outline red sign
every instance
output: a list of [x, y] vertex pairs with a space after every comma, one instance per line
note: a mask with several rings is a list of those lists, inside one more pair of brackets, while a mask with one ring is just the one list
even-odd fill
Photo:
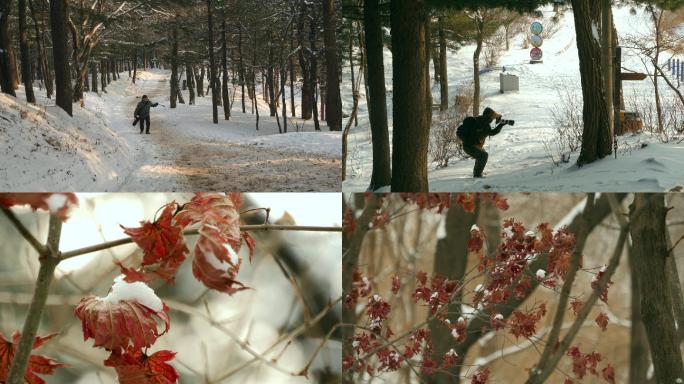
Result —
[[531, 59], [537, 61], [542, 59], [543, 55], [543, 53], [541, 49], [535, 47], [531, 50], [530, 55]]

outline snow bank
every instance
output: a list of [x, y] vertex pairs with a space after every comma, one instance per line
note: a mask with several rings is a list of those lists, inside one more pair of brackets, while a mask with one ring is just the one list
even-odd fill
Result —
[[69, 116], [51, 100], [42, 97], [43, 92], [37, 91], [38, 105], [32, 105], [24, 102], [23, 87], [17, 98], [4, 94], [0, 94], [0, 140], [3, 144], [0, 154], [0, 191], [107, 191], [112, 189], [132, 167], [130, 149], [125, 141], [114, 131], [105, 124], [101, 114], [89, 108], [79, 108], [78, 103], [74, 105], [73, 118]]

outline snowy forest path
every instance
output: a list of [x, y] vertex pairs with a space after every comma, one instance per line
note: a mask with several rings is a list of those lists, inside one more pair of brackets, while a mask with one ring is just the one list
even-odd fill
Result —
[[[340, 189], [340, 160], [314, 153], [301, 152], [251, 144], [236, 143], [204, 137], [199, 133], [195, 136], [192, 130], [202, 130], [206, 123], [207, 116], [200, 111], [201, 106], [194, 106], [198, 111], [191, 120], [174, 117], [163, 100], [168, 97], [168, 73], [144, 72], [145, 76], [138, 79], [136, 86], [123, 79], [127, 85], [120, 103], [113, 107], [109, 123], [122, 134], [135, 149], [137, 165], [119, 187], [120, 191], [298, 191], [336, 191]], [[153, 101], [165, 105], [151, 109], [151, 135], [139, 134], [139, 128], [131, 126], [135, 105], [144, 93]], [[230, 129], [229, 124], [244, 124], [253, 117], [236, 113], [235, 119], [227, 123], [226, 129]], [[188, 107], [180, 104], [179, 109]]]

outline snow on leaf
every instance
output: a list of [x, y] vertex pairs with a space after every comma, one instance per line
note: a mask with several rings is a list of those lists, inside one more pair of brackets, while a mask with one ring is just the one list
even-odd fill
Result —
[[[35, 374], [52, 375], [56, 368], [65, 367], [64, 364], [59, 363], [55, 360], [42, 355], [30, 355], [27, 368], [24, 374], [24, 380], [30, 384], [43, 384], [46, 382]], [[2, 333], [0, 333], [0, 382], [4, 383], [7, 379], [12, 362], [21, 337], [20, 333], [17, 330], [12, 336], [12, 341], [6, 339]], [[57, 335], [55, 333], [44, 337], [39, 336], [35, 338], [32, 348], [35, 349], [41, 346]]]
[[149, 282], [155, 277], [159, 277], [169, 282], [173, 282], [176, 272], [187, 256], [188, 250], [182, 233], [183, 229], [180, 225], [173, 223], [173, 214], [177, 204], [173, 202], [165, 206], [159, 218], [154, 223], [147, 221], [141, 222], [141, 227], [133, 228], [121, 227], [143, 251], [143, 257], [141, 268], [137, 269], [127, 268], [118, 263], [128, 282], [141, 281]]
[[192, 266], [193, 275], [205, 285], [209, 288], [224, 292], [230, 295], [242, 290], [247, 289], [244, 285], [236, 280], [241, 264], [241, 258], [235, 251], [233, 247], [240, 244], [239, 235], [237, 239], [228, 237], [216, 227], [209, 225], [204, 225], [200, 230], [200, 236], [195, 246], [195, 255]]
[[73, 207], [78, 205], [78, 199], [74, 193], [0, 193], [0, 205], [9, 208], [16, 205], [30, 205], [34, 211], [40, 209], [47, 210], [51, 214], [65, 221], [68, 217], [69, 210]]
[[113, 352], [108, 359], [104, 361], [104, 365], [115, 368], [119, 379], [119, 384], [173, 384], [178, 381], [179, 375], [175, 368], [167, 363], [169, 361], [175, 358], [175, 352], [167, 350], [163, 350], [156, 352], [149, 356], [137, 349], [129, 349], [122, 353], [118, 352]]
[[[111, 293], [105, 298], [90, 296], [83, 298], [75, 309], [75, 315], [81, 320], [85, 340], [94, 338], [94, 346], [113, 351], [119, 351], [130, 346], [138, 349], [151, 346], [157, 338], [168, 331], [170, 324], [170, 320], [167, 314], [169, 308], [152, 292], [153, 298], [142, 286], [150, 290], [146, 285], [140, 282], [128, 284], [120, 278], [115, 284]], [[165, 328], [161, 333], [158, 328], [158, 321], [164, 322]]]
[[602, 312], [596, 317], [595, 321], [597, 324], [602, 330], [602, 331], [606, 331], [609, 320], [608, 316], [604, 313]]

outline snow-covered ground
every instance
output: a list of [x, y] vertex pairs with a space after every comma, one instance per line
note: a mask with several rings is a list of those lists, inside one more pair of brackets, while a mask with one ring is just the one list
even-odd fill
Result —
[[[474, 191], [489, 187], [493, 190], [507, 191], [666, 191], [684, 184], [684, 143], [675, 138], [665, 145], [647, 133], [618, 137], [619, 149], [617, 159], [611, 157], [581, 168], [574, 166], [578, 153], [574, 153], [569, 163], [555, 166], [548, 156], [547, 146], [557, 140], [551, 111], [560, 103], [558, 91], [573, 90], [581, 96], [579, 64], [575, 38], [573, 14], [569, 9], [559, 20], [558, 31], [545, 41], [542, 47], [544, 54], [544, 64], [529, 64], [529, 49], [522, 49], [523, 35], [512, 38], [510, 50], [504, 53], [499, 61], [500, 65], [520, 78], [520, 92], [499, 94], [499, 68], [482, 74], [481, 84], [484, 101], [481, 108], [488, 106], [503, 114], [504, 118], [516, 120], [515, 126], [506, 126], [500, 135], [488, 139], [485, 149], [490, 153], [484, 181], [471, 178], [474, 159], [452, 160], [447, 168], [438, 169], [435, 163], [429, 165], [430, 191]], [[353, 128], [350, 134], [347, 179], [343, 184], [343, 191], [364, 191], [368, 186], [372, 170], [371, 136], [364, 93], [362, 88], [359, 112], [359, 126]], [[475, 46], [469, 44], [458, 51], [448, 51], [450, 97], [450, 105], [461, 84], [472, 82], [472, 56]], [[632, 16], [628, 7], [614, 9], [617, 29], [621, 39], [644, 31], [648, 26], [648, 20], [641, 10]], [[639, 82], [624, 82], [625, 101], [635, 93], [651, 95], [654, 90], [649, 79]], [[391, 53], [385, 49], [385, 61], [388, 109], [391, 135], [392, 77], [391, 68]], [[623, 51], [623, 66], [629, 70], [644, 72], [644, 66], [631, 50]], [[343, 84], [343, 98], [347, 112], [352, 103], [350, 81], [348, 75]], [[554, 13], [550, 8], [545, 8], [542, 23], [548, 26]], [[439, 85], [433, 85], [433, 101], [439, 102]], [[440, 112], [435, 112], [435, 122]]]
[[[44, 92], [37, 89], [38, 106], [26, 104], [21, 88], [17, 98], [0, 94], [0, 137], [4, 145], [0, 155], [0, 189], [7, 191], [59, 190], [90, 191], [186, 191], [219, 190], [242, 191], [339, 191], [340, 184], [341, 135], [328, 131], [323, 122], [321, 132], [314, 132], [312, 122], [288, 118], [288, 134], [279, 134], [275, 118], [268, 117], [268, 107], [261, 101], [259, 105], [260, 117], [259, 131], [255, 130], [255, 116], [251, 114], [249, 103], [245, 114], [241, 113], [239, 89], [229, 122], [225, 122], [221, 107], [219, 125], [211, 124], [211, 97], [197, 98], [197, 105], [178, 104], [176, 109], [168, 108], [168, 71], [139, 71], [137, 84], [132, 84], [124, 72], [121, 80], [111, 83], [104, 94], [86, 93], [84, 109], [74, 104], [74, 118], [70, 117], [44, 97]], [[163, 105], [151, 110], [151, 135], [140, 135], [138, 127], [131, 127], [133, 110], [142, 93]], [[297, 123], [301, 132], [294, 132]]]

